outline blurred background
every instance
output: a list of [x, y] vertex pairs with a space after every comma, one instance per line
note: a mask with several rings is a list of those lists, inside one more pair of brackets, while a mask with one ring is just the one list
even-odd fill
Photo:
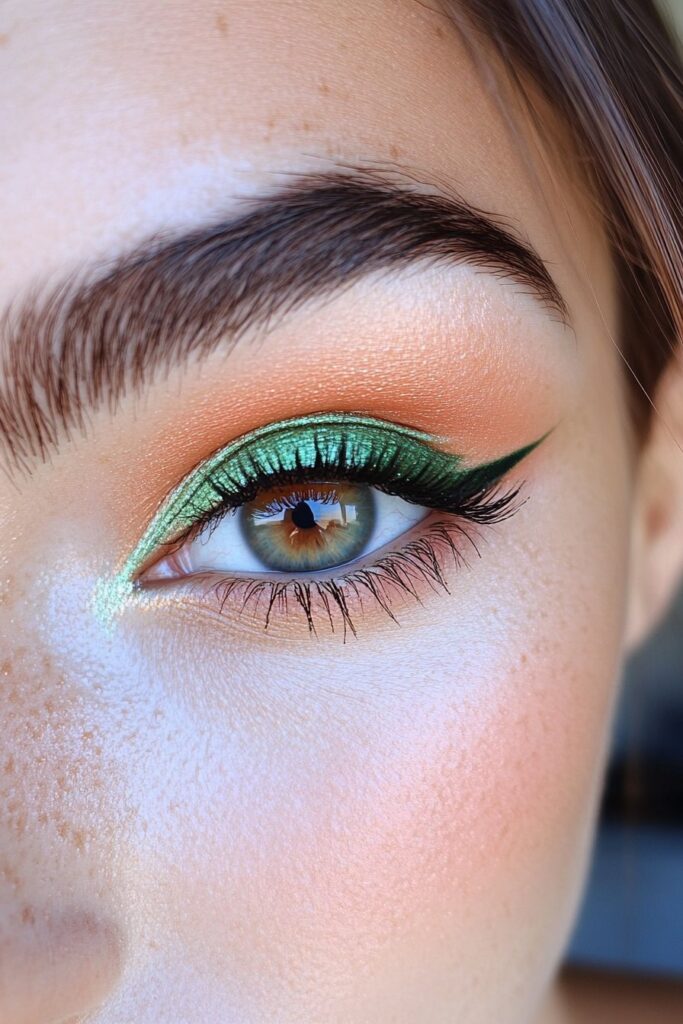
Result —
[[[567, 978], [582, 1018], [600, 1024], [643, 1022], [647, 1024], [683, 1024], [683, 587], [671, 613], [645, 648], [634, 657], [628, 667], [616, 723], [591, 875], [568, 955]], [[683, 0], [662, 0], [662, 6], [683, 41]]]
[[668, 618], [656, 635], [629, 665], [617, 719], [592, 872], [569, 957], [572, 964], [683, 979], [683, 590]]
[[[683, 1022], [683, 587], [669, 616], [644, 649], [631, 659], [615, 724], [611, 754], [592, 869], [582, 911], [568, 951], [569, 974], [594, 992], [608, 988], [615, 978], [625, 994], [620, 1024], [632, 1020]], [[679, 38], [683, 41], [683, 0], [660, 0]], [[602, 1024], [617, 1020], [611, 1013], [594, 1015]], [[637, 1012], [628, 1009], [631, 1004], [648, 1006], [648, 1013]], [[674, 1017], [663, 1008], [677, 1006]], [[643, 979], [659, 982], [648, 987]], [[591, 983], [599, 976], [602, 986]], [[644, 984], [647, 998], [640, 999]]]

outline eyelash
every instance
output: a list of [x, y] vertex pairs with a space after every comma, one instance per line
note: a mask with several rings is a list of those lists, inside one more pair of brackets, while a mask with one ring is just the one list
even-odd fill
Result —
[[[399, 621], [392, 608], [396, 592], [421, 602], [418, 584], [424, 583], [433, 591], [450, 592], [442, 564], [450, 557], [457, 568], [469, 565], [462, 540], [478, 557], [480, 553], [471, 528], [492, 525], [508, 519], [517, 512], [523, 502], [519, 501], [520, 485], [503, 491], [498, 481], [468, 494], [452, 495], [447, 512], [437, 508], [439, 518], [428, 517], [411, 532], [420, 531], [401, 548], [390, 550], [370, 564], [342, 572], [336, 577], [312, 579], [302, 576], [293, 576], [284, 580], [223, 575], [217, 580], [214, 574], [200, 574], [185, 581], [202, 588], [202, 596], [214, 595], [219, 613], [224, 614], [228, 602], [234, 603], [241, 615], [250, 608], [264, 607], [263, 627], [266, 632], [272, 624], [274, 613], [289, 615], [292, 604], [303, 612], [310, 635], [317, 636], [317, 619], [321, 618], [335, 633], [339, 623], [345, 641], [349, 633], [356, 637], [357, 632], [348, 597], [353, 596], [362, 615], [364, 597], [370, 598], [396, 625]], [[369, 466], [361, 467], [349, 465], [342, 450], [333, 465], [317, 465], [308, 469], [281, 473], [265, 473], [256, 469], [248, 487], [239, 494], [229, 494], [217, 478], [209, 482], [223, 504], [209, 512], [187, 506], [183, 513], [192, 524], [166, 549], [171, 553], [200, 531], [213, 531], [227, 515], [235, 514], [241, 505], [263, 490], [278, 485], [296, 486], [309, 480], [350, 480], [361, 481], [402, 498], [407, 498], [429, 507], [430, 495], [417, 495], [415, 483], [402, 491], [386, 469], [381, 473]]]
[[[221, 614], [230, 597], [237, 597], [242, 614], [251, 604], [256, 605], [265, 597], [264, 631], [270, 626], [274, 609], [287, 615], [292, 600], [304, 614], [310, 635], [318, 635], [314, 614], [317, 602], [332, 632], [336, 632], [335, 615], [341, 622], [344, 641], [350, 632], [355, 638], [357, 632], [345, 590], [350, 590], [357, 599], [362, 613], [362, 597], [368, 595], [395, 624], [401, 624], [392, 610], [391, 588], [395, 588], [422, 604], [416, 585], [421, 578], [434, 591], [450, 592], [441, 565], [440, 555], [442, 551], [452, 556], [457, 567], [468, 565], [466, 557], [454, 538], [454, 534], [466, 539], [478, 556], [479, 551], [473, 538], [466, 528], [453, 517], [451, 521], [442, 520], [423, 528], [422, 535], [411, 540], [401, 549], [389, 552], [367, 567], [356, 569], [335, 578], [310, 581], [295, 577], [281, 582], [268, 579], [244, 578], [224, 576], [208, 585], [207, 593], [214, 592]], [[506, 514], [512, 515], [516, 508]]]
[[[397, 477], [392, 464], [385, 464], [381, 453], [375, 453], [363, 464], [354, 464], [345, 443], [332, 458], [326, 457], [316, 445], [316, 457], [313, 465], [291, 469], [265, 469], [252, 461], [249, 485], [228, 486], [232, 481], [222, 466], [215, 469], [205, 481], [213, 490], [219, 503], [209, 510], [200, 505], [193, 505], [191, 497], [185, 504], [182, 517], [188, 524], [175, 541], [181, 543], [205, 529], [214, 530], [225, 516], [236, 511], [244, 504], [253, 500], [262, 491], [279, 486], [296, 488], [296, 484], [346, 482], [363, 483], [416, 504], [435, 509], [480, 525], [498, 522], [512, 514], [510, 507], [518, 496], [519, 486], [501, 494], [500, 480], [473, 486], [469, 473], [453, 486], [451, 480], [440, 475], [425, 481], [423, 470], [410, 479], [404, 474]], [[227, 476], [228, 485], [223, 482]]]

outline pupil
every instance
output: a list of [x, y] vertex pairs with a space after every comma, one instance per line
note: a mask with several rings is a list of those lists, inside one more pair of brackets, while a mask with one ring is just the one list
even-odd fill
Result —
[[254, 501], [246, 503], [240, 508], [240, 523], [246, 545], [266, 570], [287, 573], [304, 573], [318, 571], [342, 565], [356, 559], [372, 536], [376, 520], [374, 497], [372, 487], [346, 482], [315, 482], [281, 486], [266, 490]]
[[315, 526], [316, 521], [315, 516], [311, 508], [306, 501], [301, 500], [295, 505], [292, 511], [292, 521], [295, 526], [300, 529], [309, 529]]

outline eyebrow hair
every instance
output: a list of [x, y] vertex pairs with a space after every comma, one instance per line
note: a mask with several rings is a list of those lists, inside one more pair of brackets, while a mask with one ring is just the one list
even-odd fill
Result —
[[207, 355], [220, 345], [232, 345], [247, 328], [291, 311], [310, 298], [331, 293], [373, 271], [400, 268], [420, 259], [438, 263], [466, 262], [506, 278], [535, 295], [555, 318], [568, 320], [565, 302], [540, 256], [499, 219], [472, 206], [458, 196], [432, 191], [370, 172], [349, 169], [297, 176], [273, 193], [244, 200], [234, 216], [176, 235], [155, 235], [110, 262], [78, 272], [43, 294], [38, 288], [10, 306], [0, 318], [0, 434], [10, 465], [28, 472], [33, 461], [46, 458], [63, 437], [85, 429], [91, 412], [106, 404], [112, 413], [126, 390], [138, 391], [176, 364]]

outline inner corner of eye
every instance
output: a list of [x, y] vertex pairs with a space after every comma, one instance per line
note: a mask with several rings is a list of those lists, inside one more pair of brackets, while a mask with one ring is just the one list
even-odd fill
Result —
[[176, 553], [185, 546], [186, 540], [172, 542], [168, 541], [159, 543], [154, 550], [150, 552], [135, 566], [130, 574], [131, 583], [135, 586], [143, 586], [148, 583], [162, 580], [175, 578], [179, 575], [174, 566]]

